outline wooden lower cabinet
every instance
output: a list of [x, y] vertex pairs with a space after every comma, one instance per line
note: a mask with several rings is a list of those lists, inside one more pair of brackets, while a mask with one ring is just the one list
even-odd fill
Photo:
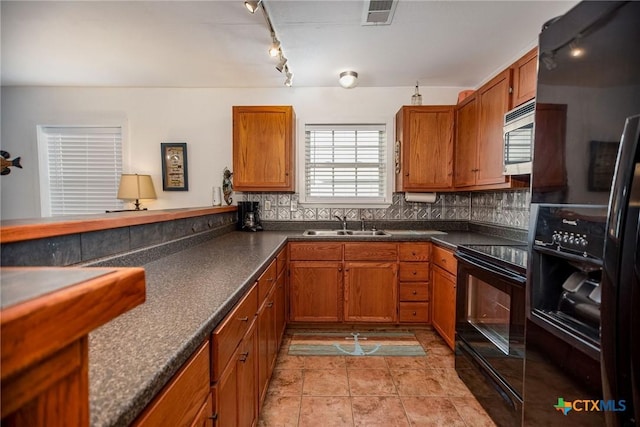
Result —
[[343, 289], [342, 262], [336, 261], [292, 261], [290, 265], [290, 320], [294, 322], [337, 322], [342, 321], [342, 295]]
[[344, 320], [359, 322], [395, 322], [397, 318], [397, 276], [398, 266], [396, 262], [345, 262], [344, 267]]
[[268, 386], [269, 379], [272, 373], [277, 353], [276, 309], [275, 299], [277, 287], [273, 286], [264, 301], [259, 311], [257, 320], [258, 362], [258, 389], [260, 393], [259, 400], [260, 404], [263, 402]]
[[201, 410], [210, 398], [209, 380], [210, 376], [209, 368], [210, 364], [210, 345], [208, 339], [184, 365], [169, 383], [144, 411], [132, 425], [138, 427], [147, 426], [152, 427], [161, 425], [182, 426], [190, 426], [199, 419]]
[[213, 419], [212, 416], [213, 412], [212, 395], [210, 394], [202, 405], [190, 427], [212, 427], [213, 423]]
[[450, 347], [453, 349], [455, 344], [455, 318], [456, 296], [456, 277], [439, 266], [435, 265], [432, 268], [432, 325]]
[[244, 427], [254, 426], [257, 422], [258, 407], [257, 370], [258, 365], [256, 336], [257, 332], [256, 321], [254, 320], [230, 361], [222, 373], [219, 380], [213, 387], [213, 393], [215, 397], [214, 412], [213, 418], [216, 426], [221, 427], [231, 426]]

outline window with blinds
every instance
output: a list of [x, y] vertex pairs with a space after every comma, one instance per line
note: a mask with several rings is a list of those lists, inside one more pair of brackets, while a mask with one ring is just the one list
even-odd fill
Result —
[[386, 169], [385, 159], [386, 147], [385, 125], [305, 125], [305, 198], [307, 202], [320, 202], [379, 203], [385, 201]]
[[46, 155], [46, 161], [42, 156], [46, 169], [43, 174], [46, 180], [42, 180], [42, 206], [43, 216], [98, 213], [103, 213], [107, 210], [122, 209], [124, 203], [116, 198], [122, 169], [122, 127], [74, 127], [42, 126], [39, 133], [39, 147]]

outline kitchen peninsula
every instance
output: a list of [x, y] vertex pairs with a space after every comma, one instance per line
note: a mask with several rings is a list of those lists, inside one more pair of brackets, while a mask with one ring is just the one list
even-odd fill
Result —
[[[210, 338], [213, 331], [219, 328], [224, 319], [245, 296], [282, 251], [286, 249], [289, 241], [310, 241], [298, 230], [269, 231], [254, 233], [233, 232], [228, 221], [215, 222], [221, 217], [235, 216], [235, 207], [216, 212], [214, 208], [173, 211], [164, 218], [152, 217], [158, 213], [147, 213], [150, 222], [146, 224], [125, 225], [125, 227], [152, 226], [161, 228], [161, 224], [172, 220], [171, 215], [184, 216], [186, 230], [192, 230], [189, 226], [203, 221], [204, 227], [171, 241], [134, 249], [125, 254], [80, 262], [82, 266], [134, 265], [144, 267], [146, 282], [146, 302], [92, 332], [89, 336], [89, 372], [90, 426], [116, 426], [129, 425], [136, 420], [181, 370]], [[506, 239], [470, 231], [468, 227], [436, 235], [403, 233], [379, 238], [389, 242], [420, 241], [430, 242], [450, 249], [461, 243], [500, 243]], [[164, 254], [160, 248], [172, 245], [176, 248]], [[8, 230], [3, 222], [2, 235]], [[99, 234], [107, 230], [93, 230]], [[156, 255], [147, 257], [149, 251]]]

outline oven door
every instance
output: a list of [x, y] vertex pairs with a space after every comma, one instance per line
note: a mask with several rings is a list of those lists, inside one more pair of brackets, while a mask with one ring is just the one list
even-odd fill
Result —
[[482, 364], [491, 368], [493, 376], [499, 378], [510, 387], [521, 401], [523, 393], [525, 299], [525, 287], [526, 279], [522, 276], [466, 254], [458, 252], [456, 256], [458, 260], [456, 317], [456, 337]]

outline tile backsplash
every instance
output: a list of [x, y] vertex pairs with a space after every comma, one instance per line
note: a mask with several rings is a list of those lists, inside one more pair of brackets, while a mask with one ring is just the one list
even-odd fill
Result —
[[332, 220], [335, 215], [356, 221], [363, 217], [368, 220], [402, 221], [441, 220], [463, 220], [524, 229], [528, 228], [530, 195], [528, 190], [472, 193], [468, 192], [446, 193], [438, 193], [435, 203], [406, 202], [403, 193], [393, 193], [393, 204], [387, 208], [339, 208], [303, 206], [299, 204], [299, 195], [294, 193], [259, 193], [255, 192], [237, 193], [237, 200], [260, 202], [262, 219], [268, 221], [307, 221]]

